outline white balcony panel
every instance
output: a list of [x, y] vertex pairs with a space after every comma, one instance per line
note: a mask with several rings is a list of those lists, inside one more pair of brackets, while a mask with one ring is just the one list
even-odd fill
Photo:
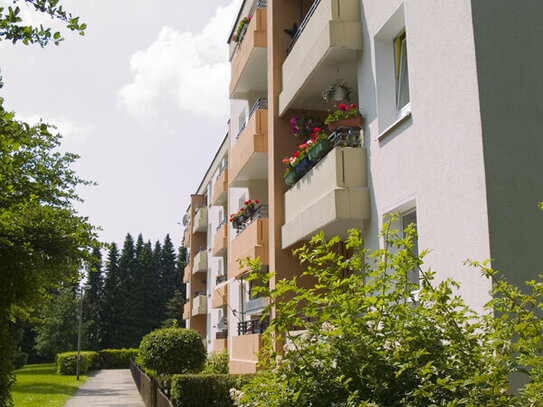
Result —
[[295, 108], [308, 110], [325, 110], [326, 106], [321, 96], [322, 90], [326, 88], [329, 83], [334, 81], [338, 76], [354, 89], [356, 89], [357, 61], [363, 46], [363, 35], [362, 24], [360, 20], [360, 0], [321, 0], [319, 4], [307, 23], [282, 66], [282, 74], [283, 82], [282, 91], [279, 97], [279, 113], [281, 117], [290, 108]]
[[207, 272], [207, 252], [206, 250], [202, 250], [199, 252], [194, 256], [193, 263], [192, 273], [195, 274], [199, 272]]
[[194, 218], [193, 233], [199, 232], [203, 232], [207, 231], [208, 216], [208, 210], [206, 206], [204, 206], [199, 209], [196, 213]]
[[207, 314], [207, 296], [203, 295], [199, 295], [193, 299], [192, 312], [192, 316], [200, 315], [204, 315]]
[[299, 241], [308, 240], [318, 232], [323, 230], [326, 238], [337, 236], [344, 238], [347, 234], [348, 229], [357, 228], [362, 230], [364, 221], [369, 219], [370, 209], [369, 190], [367, 186], [366, 165], [366, 150], [361, 148], [346, 148], [336, 147], [289, 190], [285, 195], [285, 223], [282, 227], [282, 249], [286, 248]]

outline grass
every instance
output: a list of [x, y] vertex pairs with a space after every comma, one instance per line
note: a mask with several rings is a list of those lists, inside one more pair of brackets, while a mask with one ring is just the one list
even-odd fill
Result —
[[15, 371], [17, 381], [13, 386], [11, 391], [14, 401], [15, 407], [61, 407], [77, 390], [79, 386], [85, 382], [87, 376], [80, 375], [80, 380], [76, 381], [75, 376], [56, 375], [56, 364], [40, 364], [38, 365], [27, 365], [21, 369]]

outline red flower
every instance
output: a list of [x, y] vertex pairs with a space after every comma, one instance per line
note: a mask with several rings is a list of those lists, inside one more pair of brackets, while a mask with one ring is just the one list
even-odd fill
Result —
[[357, 106], [355, 104], [351, 104], [350, 109], [356, 109]]
[[294, 155], [294, 157], [298, 157], [299, 153], [299, 151], [296, 151]]
[[314, 133], [317, 133], [321, 131], [322, 129], [318, 127], [315, 127], [313, 130]]
[[340, 108], [343, 112], [344, 111], [348, 108], [347, 107], [344, 103], [340, 103], [342, 104], [339, 104], [339, 110]]
[[290, 161], [290, 159], [288, 158], [284, 158], [282, 161], [283, 163], [288, 164]]
[[257, 200], [255, 200], [255, 203], [258, 204], [260, 202]]

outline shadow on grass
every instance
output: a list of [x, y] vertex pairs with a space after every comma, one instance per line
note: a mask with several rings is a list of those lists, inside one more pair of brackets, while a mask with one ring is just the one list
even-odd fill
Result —
[[15, 371], [17, 376], [30, 375], [56, 375], [56, 366], [53, 362], [52, 364], [28, 365], [22, 368]]

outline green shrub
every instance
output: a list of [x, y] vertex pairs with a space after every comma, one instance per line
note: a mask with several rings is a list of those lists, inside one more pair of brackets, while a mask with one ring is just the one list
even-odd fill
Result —
[[134, 348], [128, 349], [122, 349], [107, 349], [99, 351], [100, 359], [100, 369], [122, 369], [129, 368], [129, 358], [136, 359], [139, 350]]
[[177, 328], [173, 327], [156, 330], [144, 336], [140, 344], [138, 361], [144, 368], [153, 370], [162, 374], [171, 374], [193, 372], [201, 370], [206, 359], [206, 354], [202, 339], [196, 331], [183, 328]]
[[15, 369], [19, 369], [23, 367], [27, 363], [28, 359], [28, 354], [19, 349], [16, 349], [13, 354], [12, 357], [12, 361]]
[[209, 406], [220, 407], [230, 407], [234, 406], [232, 398], [230, 396], [230, 389], [235, 388], [240, 388], [249, 381], [253, 377], [250, 375], [234, 375], [220, 374], [204, 375], [186, 374], [184, 375], [173, 375], [171, 383], [171, 401], [175, 407], [205, 407]]
[[219, 352], [217, 351], [213, 352], [207, 356], [207, 358], [202, 374], [229, 374], [229, 356], [228, 351], [224, 350]]
[[[57, 354], [56, 361], [57, 369], [57, 373], [63, 375], [76, 375], [77, 356], [77, 352], [67, 352], [63, 353]], [[100, 357], [98, 352], [90, 351], [85, 351], [80, 353], [80, 373], [82, 374], [86, 373], [90, 370], [95, 370], [100, 368]]]

